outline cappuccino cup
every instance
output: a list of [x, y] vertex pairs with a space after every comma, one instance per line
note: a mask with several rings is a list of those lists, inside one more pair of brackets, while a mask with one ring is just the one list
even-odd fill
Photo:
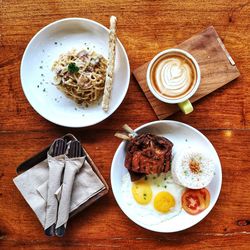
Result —
[[165, 50], [157, 54], [151, 61], [148, 66], [146, 78], [148, 87], [153, 95], [158, 99], [163, 102], [171, 104], [178, 104], [179, 108], [186, 114], [193, 112], [193, 107], [189, 99], [197, 90], [200, 84], [201, 79], [201, 75], [199, 66], [197, 62], [193, 56], [185, 50], [172, 48]]

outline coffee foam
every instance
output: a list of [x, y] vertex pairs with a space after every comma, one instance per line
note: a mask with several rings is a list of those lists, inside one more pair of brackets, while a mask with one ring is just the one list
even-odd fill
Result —
[[197, 74], [196, 69], [193, 63], [190, 59], [183, 55], [179, 53], [170, 53], [160, 57], [153, 65], [150, 74], [150, 78], [152, 85], [157, 92], [162, 96], [166, 98], [173, 99], [179, 99], [185, 96], [190, 93], [196, 83], [197, 78]]

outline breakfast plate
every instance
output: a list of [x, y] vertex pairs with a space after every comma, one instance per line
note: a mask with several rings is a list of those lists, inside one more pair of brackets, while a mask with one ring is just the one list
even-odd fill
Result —
[[[157, 218], [157, 213], [152, 217], [152, 210], [143, 217], [137, 214], [138, 210], [136, 206], [136, 201], [132, 207], [129, 198], [130, 194], [125, 194], [123, 189], [124, 179], [128, 174], [128, 170], [124, 167], [124, 163], [126, 155], [126, 150], [127, 142], [125, 141], [121, 142], [113, 158], [111, 170], [111, 183], [114, 196], [121, 210], [133, 221], [140, 226], [153, 231], [167, 233], [180, 231], [191, 227], [201, 221], [211, 210], [214, 206], [219, 196], [222, 183], [222, 173], [220, 161], [215, 149], [209, 140], [204, 135], [194, 128], [181, 122], [172, 121], [168, 120], [169, 121], [156, 121], [145, 124], [136, 129], [135, 132], [139, 134], [148, 133], [167, 138], [173, 143], [172, 153], [175, 155], [183, 150], [183, 148], [192, 146], [192, 147], [204, 150], [214, 163], [214, 177], [207, 187], [206, 187], [210, 194], [210, 202], [207, 208], [203, 211], [195, 215], [191, 215], [180, 208], [179, 212], [170, 218], [162, 220]], [[181, 200], [180, 194], [180, 190], [174, 190], [175, 186], [171, 183], [172, 192], [177, 196], [174, 198]], [[151, 223], [149, 222], [156, 218], [157, 223]]]
[[115, 64], [113, 86], [110, 103], [110, 107], [108, 112], [103, 111], [100, 103], [83, 108], [78, 105], [72, 100], [67, 97], [58, 89], [54, 85], [54, 75], [51, 69], [54, 62], [60, 55], [73, 49], [95, 51], [108, 59], [108, 52], [109, 30], [104, 26], [92, 20], [81, 18], [66, 18], [52, 23], [43, 28], [31, 39], [25, 51], [22, 59], [20, 71], [22, 87], [25, 95], [33, 108], [42, 116], [48, 120], [56, 124], [69, 127], [86, 127], [101, 122], [112, 114], [119, 106], [123, 100], [128, 90], [130, 75], [130, 68], [128, 58], [125, 50], [121, 42], [117, 38]]

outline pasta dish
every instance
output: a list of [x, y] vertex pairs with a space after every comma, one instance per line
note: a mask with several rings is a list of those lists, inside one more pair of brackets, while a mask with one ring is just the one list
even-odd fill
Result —
[[98, 101], [103, 95], [104, 90], [106, 73], [107, 65], [107, 60], [101, 55], [93, 51], [90, 52], [85, 50], [78, 52], [74, 49], [67, 53], [60, 55], [58, 59], [54, 63], [52, 67], [52, 71], [55, 72], [55, 85], [68, 96], [72, 99], [78, 104], [82, 105], [87, 106]]

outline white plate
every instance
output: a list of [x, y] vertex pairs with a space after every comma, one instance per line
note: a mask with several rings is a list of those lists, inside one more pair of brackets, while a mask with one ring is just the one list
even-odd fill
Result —
[[206, 150], [208, 155], [214, 160], [216, 166], [214, 178], [207, 188], [210, 192], [211, 198], [210, 204], [208, 208], [199, 214], [194, 216], [187, 214], [183, 209], [179, 215], [169, 220], [163, 222], [157, 225], [145, 225], [139, 222], [133, 212], [129, 208], [122, 198], [121, 191], [122, 178], [128, 171], [124, 166], [126, 142], [123, 141], [119, 146], [113, 158], [111, 172], [111, 183], [113, 192], [116, 200], [122, 211], [133, 221], [137, 224], [147, 229], [154, 231], [167, 233], [180, 231], [188, 228], [198, 223], [211, 211], [217, 200], [221, 189], [222, 181], [222, 174], [220, 160], [213, 146], [206, 137], [194, 128], [186, 124], [174, 121], [157, 121], [148, 123], [134, 130], [139, 133], [150, 133], [168, 138], [174, 143], [173, 154], [177, 152], [181, 147], [191, 145], [198, 148]]
[[80, 50], [84, 48], [92, 49], [101, 54], [108, 59], [108, 38], [109, 30], [102, 25], [92, 20], [80, 18], [67, 18], [55, 22], [48, 25], [39, 31], [32, 39], [28, 45], [24, 53], [21, 64], [21, 80], [24, 93], [33, 108], [42, 116], [48, 120], [59, 125], [70, 127], [84, 127], [93, 125], [105, 119], [113, 113], [119, 107], [125, 96], [129, 85], [130, 71], [128, 58], [125, 49], [121, 43], [117, 38], [116, 54], [114, 74], [114, 80], [111, 100], [110, 105], [110, 109], [107, 113], [102, 110], [101, 105], [85, 108], [80, 108], [70, 99], [66, 96], [52, 84], [54, 75], [51, 70], [51, 66], [61, 53], [65, 53], [73, 48]]

